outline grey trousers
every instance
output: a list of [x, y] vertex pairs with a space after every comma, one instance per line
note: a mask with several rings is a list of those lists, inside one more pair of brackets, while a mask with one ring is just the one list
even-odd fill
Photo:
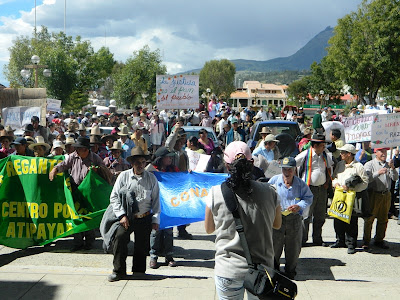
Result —
[[283, 251], [283, 248], [285, 248], [285, 272], [293, 276], [293, 278], [296, 274], [296, 269], [299, 256], [301, 251], [302, 243], [303, 226], [302, 219], [301, 215], [292, 213], [286, 216], [282, 216], [282, 224], [279, 230], [273, 229], [273, 241], [275, 256], [276, 261], [279, 262], [279, 260]]
[[327, 206], [327, 190], [322, 186], [309, 186], [311, 191], [313, 195], [313, 203], [311, 204], [308, 217], [304, 219], [303, 243], [306, 243], [308, 239], [309, 225], [312, 219], [313, 227], [313, 231], [312, 235], [314, 243], [322, 243], [322, 227], [325, 222]]

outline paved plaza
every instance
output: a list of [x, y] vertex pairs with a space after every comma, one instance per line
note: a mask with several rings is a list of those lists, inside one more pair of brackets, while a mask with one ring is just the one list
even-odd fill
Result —
[[[71, 238], [62, 239], [48, 247], [37, 247], [24, 250], [19, 250], [0, 246], [0, 299], [163, 299], [217, 299], [213, 277], [214, 255], [214, 235], [206, 235], [203, 225], [202, 221], [187, 228], [194, 236], [194, 240], [183, 240], [175, 239], [175, 255], [178, 267], [173, 268], [162, 265], [156, 270], [149, 269], [146, 275], [133, 275], [127, 280], [111, 283], [106, 280], [112, 269], [112, 255], [103, 253], [101, 246], [102, 239], [97, 237], [95, 249], [83, 252], [70, 253], [69, 249], [72, 245]], [[360, 249], [353, 255], [348, 255], [346, 249], [335, 249], [320, 247], [307, 247], [302, 249], [298, 270], [297, 282], [299, 292], [298, 299], [400, 299], [400, 227], [395, 220], [389, 220], [386, 240], [391, 249], [383, 250], [372, 247], [370, 252], [364, 252]], [[328, 219], [323, 229], [323, 237], [326, 242], [334, 242], [333, 219]], [[362, 236], [363, 220], [359, 219], [359, 243]], [[128, 256], [128, 271], [131, 267], [131, 257]], [[134, 249], [130, 243], [130, 252]], [[163, 264], [163, 257], [158, 261]]]

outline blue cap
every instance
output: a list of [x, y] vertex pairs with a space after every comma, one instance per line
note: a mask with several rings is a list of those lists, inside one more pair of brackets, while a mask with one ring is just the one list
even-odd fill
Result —
[[280, 167], [283, 168], [289, 168], [296, 167], [296, 160], [292, 157], [285, 157], [281, 162], [281, 163]]
[[10, 145], [23, 145], [27, 144], [27, 140], [23, 137], [19, 137]]

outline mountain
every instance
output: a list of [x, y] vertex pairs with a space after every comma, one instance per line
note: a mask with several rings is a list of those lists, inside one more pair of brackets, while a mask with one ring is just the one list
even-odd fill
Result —
[[[333, 27], [328, 27], [319, 33], [309, 41], [306, 45], [290, 56], [277, 58], [265, 61], [247, 60], [241, 59], [231, 60], [236, 66], [236, 71], [270, 72], [274, 71], [295, 70], [293, 71], [309, 70], [312, 63], [315, 61], [319, 63], [321, 60], [327, 53], [326, 49], [328, 45], [328, 41], [333, 35]], [[200, 69], [184, 72], [188, 74], [191, 72], [199, 73]]]

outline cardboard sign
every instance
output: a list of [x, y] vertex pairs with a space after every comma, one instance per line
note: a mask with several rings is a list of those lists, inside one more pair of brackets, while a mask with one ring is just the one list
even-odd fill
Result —
[[41, 113], [40, 115], [41, 109], [40, 107], [25, 107], [19, 106], [17, 107], [7, 107], [2, 109], [2, 114], [4, 121], [4, 126], [10, 125], [13, 129], [18, 130], [22, 130], [26, 124], [30, 124], [32, 116], [37, 116], [40, 120]]
[[194, 109], [199, 107], [199, 75], [156, 75], [156, 88], [157, 108], [161, 110], [164, 109], [185, 109], [194, 108]]
[[344, 118], [343, 123], [344, 127], [345, 139], [346, 143], [354, 143], [366, 141], [371, 141], [371, 133], [372, 125], [374, 118], [377, 114], [369, 114], [367, 115], [359, 115], [351, 117]]
[[271, 178], [276, 175], [281, 174], [282, 174], [282, 170], [278, 161], [277, 160], [273, 160], [268, 163], [268, 167], [264, 174], [266, 178]]
[[61, 103], [62, 101], [60, 100], [47, 98], [47, 111], [61, 112]]
[[372, 128], [371, 145], [372, 148], [395, 147], [400, 145], [400, 114], [376, 114], [372, 124]]

